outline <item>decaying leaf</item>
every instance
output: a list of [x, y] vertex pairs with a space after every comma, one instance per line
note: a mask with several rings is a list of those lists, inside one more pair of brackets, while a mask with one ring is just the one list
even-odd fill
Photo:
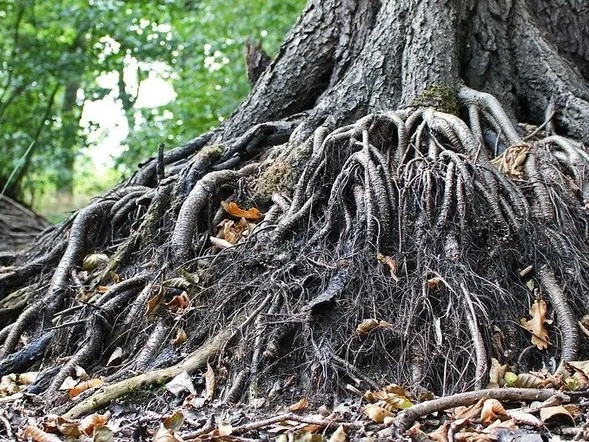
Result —
[[184, 310], [190, 306], [190, 299], [187, 292], [183, 291], [182, 293], [173, 297], [166, 305], [172, 312], [176, 312]]
[[182, 439], [176, 436], [173, 431], [170, 430], [166, 428], [162, 424], [156, 433], [154, 437], [153, 442], [182, 442]]
[[514, 145], [506, 149], [503, 153], [492, 160], [492, 163], [506, 174], [507, 176], [520, 179], [523, 175], [523, 166], [531, 147], [525, 143]]
[[487, 426], [494, 422], [497, 418], [505, 413], [505, 409], [499, 401], [495, 399], [487, 399], [483, 404], [481, 412], [481, 420], [483, 425]]
[[427, 280], [425, 284], [427, 290], [428, 289], [429, 290], [439, 288], [442, 283], [442, 279], [439, 277], [432, 277]]
[[576, 371], [578, 371], [582, 373], [588, 378], [589, 378], [589, 361], [571, 361], [566, 363]]
[[218, 434], [221, 436], [227, 436], [232, 434], [233, 430], [232, 424], [230, 422], [224, 421], [218, 425]]
[[169, 382], [165, 386], [168, 391], [177, 396], [184, 392], [196, 395], [196, 391], [193, 384], [190, 376], [187, 371], [183, 371], [175, 377]]
[[305, 397], [304, 397], [297, 402], [293, 404], [288, 407], [290, 411], [295, 412], [302, 411], [306, 409], [308, 407], [309, 403], [307, 398]]
[[96, 427], [100, 426], [104, 426], [109, 420], [111, 416], [111, 413], [107, 411], [106, 413], [100, 414], [96, 413], [85, 417], [80, 421], [79, 426], [80, 430], [87, 435], [92, 435]]
[[536, 417], [533, 414], [519, 410], [506, 410], [506, 414], [517, 423], [527, 425], [534, 427], [542, 427], [542, 422]]
[[256, 224], [248, 222], [245, 218], [240, 218], [240, 220], [236, 222], [236, 221], [229, 219], [223, 219], [219, 225], [220, 229], [217, 235], [217, 238], [225, 240], [231, 244], [237, 244], [241, 239], [250, 235], [254, 228], [255, 228]]
[[94, 270], [100, 266], [104, 265], [109, 262], [109, 257], [104, 254], [90, 254], [85, 257], [83, 261], [82, 266], [83, 270], [90, 271]]
[[379, 320], [372, 318], [363, 320], [357, 327], [356, 330], [358, 334], [362, 337], [366, 336], [368, 333], [377, 328], [392, 328], [393, 324], [383, 320]]
[[489, 382], [491, 386], [496, 387], [502, 386], [501, 385], [507, 369], [507, 364], [501, 365], [497, 359], [493, 358], [491, 360], [491, 367], [489, 371]]
[[543, 423], [553, 419], [560, 418], [564, 417], [574, 421], [574, 420], [570, 412], [563, 406], [552, 406], [548, 407], [540, 408], [540, 418]]
[[207, 370], [204, 375], [205, 381], [205, 400], [211, 400], [214, 396], [216, 384], [215, 374], [210, 364], [207, 363]]
[[461, 420], [470, 420], [480, 415], [486, 398], [480, 398], [476, 403], [469, 406], [463, 406], [454, 408], [453, 417], [454, 421]]
[[28, 385], [34, 382], [40, 372], [36, 371], [34, 372], [29, 372], [23, 373], [19, 375], [18, 376], [17, 380], [20, 385]]
[[363, 409], [363, 413], [370, 419], [374, 422], [379, 423], [383, 423], [386, 417], [393, 417], [394, 415], [392, 412], [386, 409], [375, 404], [367, 404]]
[[167, 429], [173, 431], [177, 431], [180, 429], [184, 422], [184, 415], [180, 412], [175, 412], [170, 416], [164, 419], [163, 426]]
[[329, 442], [346, 442], [347, 440], [347, 436], [344, 428], [341, 424], [332, 435], [329, 440]]
[[240, 218], [242, 217], [249, 220], [258, 220], [262, 218], [262, 214], [257, 208], [253, 207], [249, 209], [245, 210], [241, 208], [234, 202], [228, 202], [222, 201], [221, 204], [223, 208], [229, 215], [234, 216]]
[[159, 306], [160, 305], [163, 298], [164, 293], [163, 288], [160, 288], [155, 296], [148, 300], [147, 305], [146, 311], [145, 315], [148, 316], [153, 314]]
[[114, 442], [114, 434], [112, 430], [106, 426], [102, 425], [97, 425], [94, 430], [93, 442]]
[[78, 381], [74, 379], [70, 376], [66, 377], [66, 378], [58, 389], [60, 391], [70, 390], [75, 387], [78, 383]]
[[513, 384], [514, 387], [521, 388], [540, 388], [545, 386], [546, 381], [543, 379], [533, 374], [529, 373], [522, 373], [517, 375], [517, 379]]
[[24, 430], [22, 434], [24, 438], [29, 438], [36, 442], [61, 442], [60, 438], [56, 436], [46, 432], [33, 426], [29, 425]]
[[122, 356], [123, 352], [121, 347], [116, 347], [115, 349], [109, 358], [108, 362], [107, 362], [106, 366], [113, 366], [118, 365], [120, 364], [122, 360]]
[[162, 285], [165, 287], [176, 288], [184, 290], [188, 290], [192, 284], [192, 283], [183, 277], [174, 277], [176, 278], [171, 278], [162, 282]]
[[78, 395], [84, 391], [88, 390], [88, 389], [96, 387], [100, 385], [105, 381], [99, 378], [96, 378], [81, 382], [76, 385], [76, 386], [69, 390], [69, 395], [71, 399]]
[[406, 392], [403, 388], [395, 384], [389, 384], [381, 390], [375, 391], [367, 391], [363, 397], [368, 401], [391, 412], [408, 408], [413, 405]]
[[398, 282], [399, 281], [398, 274], [398, 265], [397, 261], [393, 258], [389, 256], [385, 255], [381, 253], [377, 253], [377, 260], [384, 265], [388, 267], [389, 273], [392, 278], [396, 281]]
[[548, 322], [546, 318], [547, 312], [547, 303], [542, 299], [537, 299], [530, 308], [529, 313], [532, 318], [533, 319], [527, 320], [523, 317], [520, 321], [522, 326], [533, 334], [531, 341], [539, 350], [545, 350], [549, 344], [548, 333], [544, 325]]
[[172, 342], [175, 347], [178, 347], [184, 343], [187, 339], [187, 335], [184, 329], [183, 328], [179, 328], [176, 334], [176, 336]]

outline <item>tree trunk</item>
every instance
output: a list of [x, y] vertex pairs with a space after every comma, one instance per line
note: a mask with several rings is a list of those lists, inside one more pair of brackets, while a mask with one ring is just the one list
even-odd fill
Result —
[[[266, 396], [290, 376], [298, 394], [320, 400], [352, 380], [362, 389], [390, 382], [429, 389], [441, 394], [485, 386], [492, 357], [520, 371], [586, 356], [576, 324], [589, 305], [583, 293], [589, 282], [587, 154], [583, 144], [589, 141], [586, 8], [574, 2], [510, 1], [311, 0], [273, 61], [233, 116], [221, 127], [144, 164], [133, 177], [81, 211], [0, 274], [0, 298], [24, 287], [29, 297], [28, 307], [0, 332], [2, 365], [20, 371], [44, 357], [47, 364], [67, 361], [50, 383], [42, 384], [48, 398], [54, 398], [63, 379], [79, 364], [94, 373], [104, 368], [114, 347], [121, 346], [126, 364], [106, 381], [122, 380], [132, 373], [175, 364], [187, 353], [230, 331], [215, 365], [229, 371], [219, 393], [229, 402]], [[539, 296], [546, 300], [556, 324], [549, 328], [539, 318], [535, 334], [546, 332], [549, 340], [522, 354], [533, 335], [519, 323]], [[564, 31], [546, 12], [546, 7], [556, 8], [561, 21], [572, 24]], [[24, 332], [34, 337], [26, 347], [19, 342]], [[35, 342], [50, 346], [43, 352]]]

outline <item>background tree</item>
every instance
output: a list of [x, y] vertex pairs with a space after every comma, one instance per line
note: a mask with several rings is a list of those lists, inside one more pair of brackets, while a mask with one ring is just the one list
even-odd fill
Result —
[[[44, 355], [46, 362], [69, 356], [49, 382], [37, 381], [48, 398], [59, 396], [57, 389], [77, 364], [99, 373], [115, 346], [122, 347], [126, 364], [106, 380], [112, 384], [67, 410], [66, 416], [78, 416], [132, 389], [204, 366], [214, 355], [228, 373], [220, 393], [228, 401], [259, 398], [287, 383], [299, 394], [317, 400], [340, 394], [339, 382], [349, 376], [368, 388], [390, 381], [445, 393], [484, 386], [491, 356], [519, 371], [586, 356], [577, 322], [588, 309], [587, 189], [589, 92], [583, 45], [558, 51], [564, 41], [588, 42], [586, 28], [580, 26], [565, 38], [554, 21], [538, 19], [544, 2], [506, 1], [310, 1], [272, 62], [238, 110], [216, 129], [148, 161], [129, 179], [41, 238], [37, 248], [8, 260], [14, 266], [0, 276], [0, 297], [19, 289], [28, 302], [0, 330], [4, 371], [18, 371]], [[560, 20], [587, 23], [587, 9], [573, 1], [559, 3]], [[556, 321], [550, 329], [540, 310], [544, 301]], [[531, 310], [534, 321], [519, 321]], [[22, 347], [23, 333], [34, 337]]]
[[[159, 143], [177, 144], [184, 135], [185, 126], [196, 132], [206, 131], [229, 115], [248, 91], [243, 58], [244, 42], [251, 33], [272, 51], [276, 50], [282, 37], [302, 7], [302, 0], [287, 2], [202, 2], [167, 1], [147, 2], [114, 0], [48, 2], [4, 0], [0, 6], [1, 33], [0, 56], [2, 67], [0, 74], [0, 124], [3, 145], [11, 147], [0, 152], [0, 188], [6, 195], [32, 202], [44, 192], [54, 187], [71, 196], [76, 175], [87, 170], [75, 170], [75, 159], [88, 154], [88, 131], [99, 129], [90, 120], [90, 127], [81, 127], [83, 103], [111, 96], [119, 103], [129, 124], [130, 131], [124, 153], [117, 161], [121, 172], [132, 170], [137, 162], [155, 152]], [[149, 77], [171, 81], [176, 91], [176, 99], [160, 107], [136, 107], [139, 86]], [[100, 81], [101, 77], [112, 72], [118, 77], [115, 88], [105, 88]], [[86, 173], [85, 180], [98, 178]]]

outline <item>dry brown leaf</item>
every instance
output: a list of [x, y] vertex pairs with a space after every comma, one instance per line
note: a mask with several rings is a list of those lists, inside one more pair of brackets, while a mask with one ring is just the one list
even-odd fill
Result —
[[100, 414], [96, 413], [85, 417], [80, 421], [79, 426], [80, 430], [87, 435], [91, 435], [94, 431], [96, 426], [103, 426], [107, 423], [111, 416], [111, 413], [107, 411], [106, 413]]
[[381, 253], [377, 253], [377, 260], [383, 264], [384, 265], [388, 267], [390, 276], [396, 281], [398, 282], [399, 281], [398, 274], [398, 265], [397, 261], [393, 258], [389, 256], [385, 255]]
[[489, 383], [498, 386], [502, 386], [503, 378], [506, 372], [507, 368], [507, 364], [501, 365], [496, 358], [491, 358], [491, 367], [489, 371]]
[[233, 245], [232, 243], [226, 240], [210, 236], [209, 239], [212, 245], [219, 249], [223, 250], [234, 246]]
[[116, 347], [115, 349], [109, 358], [109, 359], [106, 365], [107, 367], [111, 366], [118, 365], [120, 364], [122, 360], [122, 356], [123, 352], [121, 347]]
[[331, 436], [329, 440], [329, 442], [346, 442], [347, 440], [347, 435], [343, 426], [341, 424]]
[[207, 362], [207, 370], [204, 375], [205, 381], [205, 400], [210, 400], [214, 397], [216, 383], [215, 374], [211, 366]]
[[106, 426], [100, 425], [99, 425], [95, 427], [94, 431], [93, 442], [113, 442], [114, 440], [114, 434], [112, 430]]
[[170, 311], [175, 312], [181, 311], [189, 307], [190, 303], [190, 299], [187, 293], [184, 291], [179, 295], [175, 295], [166, 305]]
[[522, 424], [528, 425], [534, 427], [542, 427], [542, 422], [536, 417], [533, 414], [519, 410], [506, 410], [506, 414], [516, 422]]
[[164, 292], [162, 287], [160, 287], [157, 294], [150, 299], [148, 300], [147, 305], [145, 316], [149, 316], [153, 314], [159, 306], [160, 305], [163, 298], [163, 296]]
[[29, 372], [23, 373], [17, 376], [17, 380], [20, 385], [28, 385], [34, 382], [37, 377], [39, 373], [38, 371], [34, 372]]
[[570, 420], [574, 422], [573, 418], [569, 411], [563, 406], [559, 405], [560, 406], [543, 407], [545, 408], [540, 409], [540, 418], [543, 424], [547, 421], [556, 418], [568, 417]]
[[222, 201], [221, 204], [223, 208], [229, 215], [240, 218], [242, 217], [249, 220], [258, 220], [262, 218], [262, 214], [257, 208], [253, 207], [246, 210], [241, 208], [234, 202], [228, 202]]
[[386, 409], [375, 404], [368, 404], [363, 408], [363, 413], [370, 419], [374, 422], [379, 423], [383, 423], [385, 418], [389, 416], [394, 418], [394, 414], [390, 411]]
[[88, 390], [88, 389], [96, 387], [100, 385], [105, 381], [99, 378], [94, 378], [96, 379], [91, 379], [87, 381], [81, 382], [73, 388], [69, 390], [69, 398], [74, 398], [75, 397], [84, 391]]
[[175, 347], [178, 347], [184, 343], [187, 339], [187, 335], [184, 329], [183, 328], [179, 328], [177, 332], [176, 336], [172, 342]]
[[433, 278], [429, 278], [426, 282], [426, 288], [429, 290], [439, 288], [442, 283], [442, 282], [441, 278], [437, 277], [431, 277]]
[[166, 428], [162, 425], [160, 425], [160, 427], [154, 436], [153, 442], [181, 442], [182, 440], [183, 439], [177, 437], [174, 433], [174, 432]]
[[218, 429], [218, 434], [221, 436], [227, 436], [232, 434], [233, 430], [232, 424], [228, 422], [224, 421], [219, 424]]
[[585, 376], [589, 378], [589, 361], [571, 361], [566, 363], [576, 371], [578, 371], [584, 374]]
[[528, 144], [524, 143], [512, 146], [507, 149], [499, 156], [493, 159], [492, 163], [510, 177], [517, 178], [522, 178], [523, 174], [523, 166], [527, 157], [530, 147]]
[[453, 417], [455, 420], [459, 419], [470, 420], [480, 415], [483, 407], [483, 403], [485, 402], [485, 398], [481, 398], [478, 402], [469, 406], [463, 406], [455, 408], [454, 411]]
[[184, 415], [180, 412], [175, 412], [170, 416], [164, 419], [163, 426], [167, 429], [173, 431], [177, 431], [180, 429], [184, 422]]
[[522, 326], [532, 333], [531, 343], [541, 350], [545, 350], [549, 344], [548, 333], [545, 327], [547, 311], [547, 303], [542, 299], [537, 299], [530, 308], [529, 313], [532, 318], [533, 319], [527, 320], [523, 317], [520, 321]]
[[357, 327], [356, 331], [361, 337], [365, 336], [373, 330], [377, 328], [392, 328], [393, 324], [383, 320], [378, 320], [371, 318], [362, 321]]
[[517, 378], [513, 385], [514, 387], [523, 388], [540, 388], [545, 386], [545, 380], [539, 377], [529, 373], [517, 374]]
[[24, 438], [31, 438], [35, 442], [61, 442], [60, 438], [35, 427], [30, 425], [24, 428], [23, 435]]
[[487, 399], [483, 404], [481, 412], [481, 420], [484, 426], [487, 426], [494, 422], [497, 418], [505, 413], [505, 409], [499, 401], [495, 399]]
[[303, 411], [304, 410], [308, 407], [309, 403], [307, 398], [305, 397], [304, 397], [297, 402], [289, 406], [288, 409], [293, 412]]

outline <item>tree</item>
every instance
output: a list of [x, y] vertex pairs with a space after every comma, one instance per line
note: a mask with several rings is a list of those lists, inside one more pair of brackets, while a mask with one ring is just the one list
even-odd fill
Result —
[[[106, 379], [112, 384], [88, 399], [66, 404], [69, 417], [105, 404], [125, 391], [205, 366], [212, 357], [229, 371], [221, 392], [228, 402], [267, 395], [277, 379], [291, 378], [297, 392], [316, 399], [338, 391], [339, 378], [352, 377], [369, 387], [390, 381], [429, 389], [441, 394], [484, 386], [491, 356], [520, 370], [582, 357], [577, 322], [589, 306], [583, 294], [588, 284], [586, 144], [589, 139], [588, 9], [578, 2], [504, 1], [311, 0], [270, 65], [232, 117], [217, 128], [146, 162], [132, 177], [42, 237], [29, 253], [16, 257], [0, 277], [2, 299], [17, 290], [26, 300], [0, 332], [3, 372], [18, 371], [41, 359], [58, 367], [37, 383], [48, 399], [56, 397], [58, 387], [78, 364], [95, 373], [104, 368], [115, 347], [121, 347], [126, 364]], [[546, 322], [545, 302], [556, 323], [550, 328]], [[519, 325], [529, 308], [533, 318]]]

